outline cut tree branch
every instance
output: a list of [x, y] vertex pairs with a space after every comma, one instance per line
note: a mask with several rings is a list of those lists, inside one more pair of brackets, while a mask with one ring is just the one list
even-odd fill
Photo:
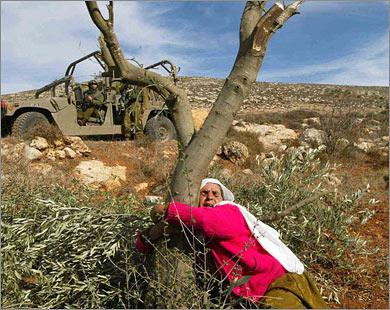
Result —
[[320, 193], [308, 198], [303, 200], [279, 213], [274, 213], [267, 217], [262, 218], [263, 223], [264, 222], [270, 222], [282, 219], [284, 217], [296, 210], [315, 201], [328, 194], [330, 193], [328, 192], [323, 192], [325, 193]]

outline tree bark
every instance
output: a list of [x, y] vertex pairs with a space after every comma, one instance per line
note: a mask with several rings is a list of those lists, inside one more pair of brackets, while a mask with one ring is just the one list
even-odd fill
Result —
[[262, 15], [266, 1], [247, 1], [241, 20], [240, 33], [240, 44], [237, 56], [231, 72], [226, 80], [220, 93], [202, 128], [193, 138], [190, 143], [185, 149], [182, 158], [178, 161], [171, 183], [172, 199], [194, 205], [197, 204], [200, 182], [206, 175], [208, 166], [227, 133], [234, 118], [257, 76], [263, 60], [269, 40], [273, 33], [284, 24], [286, 20], [296, 12], [303, 1], [297, 1], [286, 7], [279, 3], [275, 3], [269, 10]]
[[[152, 87], [163, 95], [171, 112], [178, 135], [179, 149], [179, 156], [170, 186], [170, 191], [167, 196], [167, 202], [172, 199], [192, 205], [197, 205], [200, 182], [206, 175], [208, 166], [227, 133], [236, 114], [255, 81], [263, 60], [269, 40], [274, 32], [283, 25], [288, 18], [296, 13], [303, 0], [299, 0], [286, 7], [280, 3], [276, 3], [267, 11], [263, 10], [267, 1], [248, 1], [242, 14], [240, 28], [240, 43], [235, 62], [229, 75], [226, 79], [222, 89], [208, 116], [199, 132], [195, 134], [190, 105], [186, 93], [175, 85], [171, 80], [156, 73], [135, 66], [128, 62], [125, 58], [113, 29], [113, 20], [112, 1], [108, 7], [110, 15], [108, 21], [103, 18], [95, 1], [85, 1], [91, 18], [102, 34], [105, 44], [101, 44], [105, 50], [107, 62], [114, 62], [116, 70], [123, 80], [137, 85]], [[161, 264], [167, 264], [164, 260], [164, 249], [161, 249], [156, 261], [157, 268]], [[179, 259], [170, 263], [174, 268], [173, 273], [178, 272], [182, 274]], [[178, 234], [171, 237], [177, 246], [183, 247], [183, 239]], [[158, 273], [162, 279], [166, 279], [166, 286], [171, 287], [165, 271]], [[175, 260], [175, 256], [167, 255], [168, 258]], [[185, 277], [180, 278], [184, 281]]]

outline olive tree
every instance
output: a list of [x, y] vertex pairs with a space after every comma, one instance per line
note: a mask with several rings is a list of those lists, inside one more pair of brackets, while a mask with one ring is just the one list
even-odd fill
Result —
[[295, 1], [288, 5], [276, 2], [266, 11], [265, 6], [268, 1], [264, 1], [247, 1], [241, 18], [239, 38], [239, 47], [234, 64], [203, 126], [199, 131], [195, 132], [189, 101], [186, 92], [175, 85], [171, 79], [154, 72], [138, 67], [126, 60], [113, 27], [114, 18], [112, 1], [107, 5], [108, 13], [107, 20], [103, 17], [96, 1], [85, 1], [91, 18], [101, 33], [99, 40], [104, 62], [124, 81], [144, 87], [151, 87], [166, 98], [166, 103], [173, 116], [173, 121], [178, 135], [179, 151], [179, 156], [170, 186], [170, 194], [166, 200], [174, 199], [189, 204], [197, 203], [200, 182], [206, 175], [208, 166], [228, 131], [236, 114], [255, 81], [261, 66], [271, 36], [292, 16], [297, 13], [303, 0]]

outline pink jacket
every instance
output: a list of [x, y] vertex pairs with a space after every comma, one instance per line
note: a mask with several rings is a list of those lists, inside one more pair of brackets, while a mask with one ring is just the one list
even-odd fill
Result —
[[[190, 226], [202, 233], [208, 241], [207, 245], [210, 249], [216, 266], [231, 283], [239, 279], [243, 276], [251, 276], [247, 282], [234, 288], [232, 292], [239, 296], [248, 297], [254, 300], [260, 299], [265, 293], [269, 286], [272, 282], [286, 273], [286, 271], [280, 263], [263, 249], [249, 229], [245, 220], [240, 211], [236, 206], [228, 204], [217, 206], [213, 208], [203, 207], [193, 207], [180, 203], [171, 202], [168, 208], [167, 217], [167, 221], [172, 224], [180, 225], [181, 220], [185, 225]], [[141, 239], [138, 238], [136, 245], [138, 251], [145, 252], [143, 248]]]

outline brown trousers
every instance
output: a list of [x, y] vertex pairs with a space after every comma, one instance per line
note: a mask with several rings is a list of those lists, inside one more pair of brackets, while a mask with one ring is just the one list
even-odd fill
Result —
[[285, 309], [327, 309], [329, 308], [321, 296], [320, 293], [315, 284], [311, 279], [306, 271], [301, 275], [294, 273], [288, 273], [273, 282], [269, 287], [263, 299], [261, 300], [262, 304], [262, 308]]

